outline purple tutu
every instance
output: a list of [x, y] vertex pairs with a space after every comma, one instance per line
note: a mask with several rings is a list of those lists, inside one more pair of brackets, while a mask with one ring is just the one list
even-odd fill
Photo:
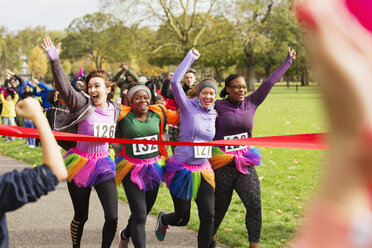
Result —
[[110, 149], [104, 152], [100, 153], [88, 153], [80, 151], [76, 148], [72, 148], [65, 154], [64, 160], [68, 173], [67, 181], [71, 182], [73, 179], [75, 184], [79, 187], [93, 187], [101, 183], [110, 179], [115, 178], [115, 165], [114, 161], [110, 157]]

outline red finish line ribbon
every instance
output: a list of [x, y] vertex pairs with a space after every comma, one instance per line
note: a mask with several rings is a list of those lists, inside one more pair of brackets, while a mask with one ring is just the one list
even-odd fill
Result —
[[[240, 146], [244, 145], [264, 147], [294, 148], [299, 149], [326, 149], [326, 133], [299, 134], [293, 135], [272, 136], [248, 138], [240, 139], [218, 140], [207, 142], [200, 142], [196, 143], [192, 142], [172, 141], [161, 141], [145, 140], [133, 139], [111, 138], [106, 138], [84, 135], [52, 131], [57, 140], [76, 141], [81, 141], [117, 143], [134, 144], [151, 144], [160, 145], [183, 146]], [[7, 136], [30, 138], [40, 138], [37, 129], [14, 126], [0, 125], [0, 135]]]

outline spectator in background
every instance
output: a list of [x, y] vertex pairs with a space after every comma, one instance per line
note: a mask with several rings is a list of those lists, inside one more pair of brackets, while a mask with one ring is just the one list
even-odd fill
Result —
[[[3, 84], [1, 80], [0, 82], [0, 91], [4, 90], [3, 89]], [[0, 114], [2, 110], [2, 108], [3, 106], [1, 102], [0, 103]], [[2, 122], [3, 124], [3, 121]]]
[[[8, 69], [5, 70], [6, 78], [4, 85], [4, 91], [3, 89], [4, 94], [4, 98], [6, 98], [6, 96], [8, 93], [8, 89], [14, 89], [18, 94], [20, 86], [24, 83], [23, 82], [22, 78], [15, 74], [15, 73]], [[16, 116], [15, 121], [18, 127], [19, 126], [24, 127], [24, 121], [22, 117]]]
[[[52, 114], [51, 113], [51, 106], [48, 100], [47, 101], [47, 96], [48, 92], [52, 90], [52, 87], [48, 86], [44, 83], [35, 78], [30, 81], [34, 84], [33, 95], [36, 96], [41, 97], [41, 101], [43, 109], [47, 116], [47, 120], [48, 118], [49, 120], [48, 115]], [[36, 139], [35, 144], [37, 146], [41, 145], [40, 144], [40, 139]], [[41, 88], [40, 89], [40, 91], [37, 91], [37, 87]]]
[[52, 130], [54, 130], [54, 126], [55, 120], [59, 123], [62, 121], [58, 121], [64, 119], [68, 115], [69, 111], [68, 107], [63, 103], [62, 99], [59, 94], [59, 92], [55, 90], [55, 84], [54, 82], [52, 83], [53, 89], [47, 93], [47, 99], [51, 105], [51, 108], [50, 113], [47, 117], [50, 126]]
[[[139, 79], [137, 75], [132, 71], [129, 69], [128, 65], [124, 62], [122, 62], [119, 67], [120, 70], [114, 76], [112, 81], [115, 82], [120, 89], [120, 96], [122, 99], [122, 101], [124, 101], [123, 92], [126, 88], [127, 89], [130, 83], [139, 83]], [[124, 72], [124, 79], [122, 79], [121, 76]], [[121, 103], [124, 104], [124, 102]]]
[[[33, 93], [35, 86], [29, 81], [27, 80], [23, 82], [23, 83], [20, 87], [18, 92], [20, 96], [20, 99], [24, 99], [28, 97], [34, 97], [34, 93]], [[33, 124], [32, 120], [25, 118], [24, 119], [24, 126], [28, 128], [35, 128], [34, 124]], [[35, 148], [35, 138], [27, 138], [28, 142], [29, 148]]]
[[77, 91], [79, 91], [77, 92], [83, 91], [85, 84], [85, 79], [86, 77], [83, 72], [83, 68], [81, 67], [80, 66], [80, 70], [78, 75], [74, 77], [73, 81], [71, 83], [72, 87]]
[[196, 76], [195, 78], [196, 71], [192, 68], [190, 68], [185, 74], [183, 78], [184, 83], [182, 87], [185, 93], [186, 93], [197, 83], [196, 80]]
[[[7, 125], [14, 126], [15, 124], [15, 119], [16, 115], [15, 106], [18, 100], [18, 95], [15, 91], [14, 89], [10, 89], [5, 99], [3, 93], [0, 89], [0, 99], [3, 106], [1, 113], [2, 120], [2, 124]], [[12, 141], [14, 141], [14, 137], [11, 137], [5, 136], [5, 142]]]
[[150, 80], [145, 83], [145, 87], [146, 86], [150, 89], [151, 95], [150, 103], [151, 105], [156, 104], [156, 95], [155, 90], [156, 92], [156, 87], [155, 80]]
[[[8, 69], [5, 70], [6, 77], [5, 84], [4, 82], [4, 87], [7, 89], [13, 88], [16, 92], [19, 92], [20, 85], [24, 84], [22, 78], [17, 75], [13, 72]], [[4, 96], [6, 99], [6, 95], [7, 93], [5, 90], [5, 94]]]

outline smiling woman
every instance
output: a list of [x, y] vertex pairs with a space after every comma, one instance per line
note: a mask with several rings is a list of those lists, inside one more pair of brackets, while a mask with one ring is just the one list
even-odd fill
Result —
[[[92, 187], [95, 188], [104, 210], [105, 222], [102, 233], [102, 247], [110, 247], [116, 232], [118, 215], [117, 204], [118, 199], [115, 181], [115, 164], [110, 155], [109, 143], [100, 143], [79, 141], [75, 143], [66, 143], [60, 144], [67, 152], [64, 158], [68, 174], [67, 182], [69, 191], [74, 208], [74, 217], [71, 223], [71, 234], [73, 247], [80, 247], [80, 241], [82, 236], [84, 225], [88, 218], [89, 200]], [[111, 133], [114, 138], [114, 132], [107, 132], [107, 130], [115, 130], [116, 122], [119, 116], [120, 108], [116, 103], [110, 101], [114, 95], [116, 86], [111, 80], [109, 75], [103, 71], [93, 71], [87, 77], [85, 83], [86, 86], [84, 92], [77, 92], [71, 85], [59, 62], [59, 51], [60, 43], [55, 48], [49, 37], [45, 37], [42, 45], [48, 55], [50, 62], [56, 89], [71, 112], [60, 122], [55, 123], [55, 130], [94, 136], [107, 137], [106, 133]]]
[[[117, 151], [116, 164], [117, 168], [116, 173], [116, 181], [118, 185], [122, 182], [131, 210], [131, 215], [128, 221], [128, 225], [120, 232], [120, 243], [119, 247], [127, 247], [131, 237], [135, 247], [146, 247], [146, 239], [145, 224], [147, 215], [152, 208], [156, 200], [160, 184], [164, 181], [163, 174], [163, 165], [160, 160], [162, 156], [167, 158], [167, 152], [164, 146], [135, 144], [126, 144]], [[130, 106], [121, 105], [121, 113], [118, 121], [119, 129], [117, 137], [129, 139], [156, 140], [162, 140], [162, 135], [166, 124], [177, 124], [179, 120], [178, 114], [174, 111], [166, 109], [163, 105], [150, 105], [151, 93], [148, 87], [134, 83], [128, 87], [127, 99]]]
[[[177, 226], [184, 226], [189, 222], [192, 199], [195, 199], [198, 207], [200, 222], [198, 234], [198, 247], [208, 247], [210, 241], [212, 237], [214, 212], [214, 174], [208, 159], [211, 155], [211, 148], [204, 146], [177, 146], [172, 157], [166, 161], [165, 170], [165, 177], [167, 184], [172, 196], [175, 212], [168, 214], [162, 211], [158, 214], [158, 221], [156, 229], [156, 235], [159, 241], [164, 240], [168, 225]], [[179, 106], [181, 117], [179, 141], [196, 142], [211, 141], [215, 134], [215, 127], [216, 113], [213, 108], [217, 92], [217, 87], [214, 78], [205, 78], [191, 90], [189, 96], [196, 95], [193, 99], [188, 98], [180, 84], [181, 80], [192, 64], [199, 57], [199, 53], [195, 50], [191, 50], [186, 56], [177, 69], [171, 79], [171, 84], [174, 98]]]

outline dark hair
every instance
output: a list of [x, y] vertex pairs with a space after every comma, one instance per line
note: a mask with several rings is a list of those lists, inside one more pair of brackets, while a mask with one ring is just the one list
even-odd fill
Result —
[[9, 94], [13, 100], [14, 99], [15, 93], [13, 90], [9, 90], [8, 92], [8, 96]]
[[117, 85], [115, 84], [117, 83], [112, 82], [111, 76], [106, 72], [102, 70], [96, 70], [98, 71], [93, 71], [89, 73], [87, 77], [85, 78], [84, 87], [84, 92], [88, 94], [88, 84], [91, 78], [98, 77], [104, 79], [105, 86], [108, 88], [109, 86], [111, 89], [107, 96], [107, 100], [109, 100], [109, 101], [114, 98]]
[[225, 85], [223, 89], [221, 90], [220, 95], [221, 98], [225, 98], [228, 94], [226, 88], [226, 87], [230, 86], [231, 81], [232, 81], [237, 78], [242, 77], [243, 77], [242, 75], [238, 74], [230, 74], [225, 80]]
[[87, 76], [83, 75], [79, 77], [78, 80], [79, 81], [80, 81], [84, 82], [86, 78], [86, 77]]
[[155, 104], [156, 103], [155, 92], [156, 85], [154, 80], [150, 80], [146, 82], [145, 85], [146, 86], [150, 89], [151, 95], [151, 101], [150, 99], [151, 104]]

